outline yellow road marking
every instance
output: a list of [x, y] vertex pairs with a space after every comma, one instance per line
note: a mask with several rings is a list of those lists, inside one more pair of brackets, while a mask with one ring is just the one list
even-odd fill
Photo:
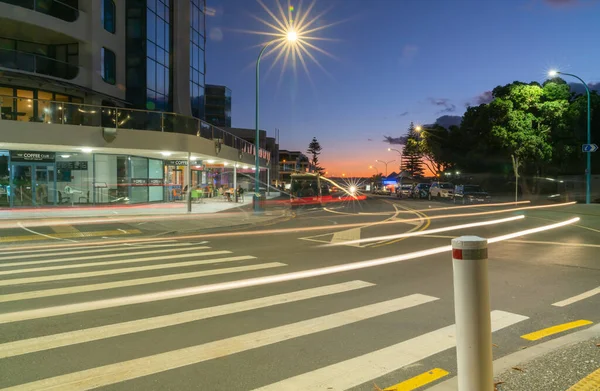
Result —
[[[414, 227], [407, 232], [424, 231], [431, 225], [431, 220], [425, 213], [405, 206], [399, 205], [402, 207], [418, 216], [422, 219], [420, 224]], [[407, 239], [407, 237], [403, 237], [405, 238], [401, 238], [389, 241], [379, 242], [370, 246], [374, 247], [380, 247], [385, 245], [389, 245]], [[396, 204], [393, 204], [394, 208], [396, 208]], [[425, 221], [423, 224], [423, 220]]]
[[450, 373], [449, 372], [439, 368], [434, 368], [434, 369], [419, 375], [400, 383], [390, 387], [384, 389], [384, 391], [411, 391], [430, 383], [446, 376]]
[[532, 341], [535, 341], [546, 337], [552, 335], [576, 328], [592, 324], [594, 322], [587, 320], [579, 320], [554, 326], [547, 328], [534, 332], [521, 336], [521, 338]]
[[28, 235], [16, 236], [0, 237], [0, 243], [13, 242], [29, 241], [40, 240], [48, 240], [51, 238], [61, 239], [78, 238], [87, 237], [110, 236], [128, 235], [135, 234], [140, 234], [141, 230], [133, 229], [131, 230], [114, 230], [100, 231], [82, 232], [78, 231], [77, 233], [59, 233], [55, 234], [50, 237], [46, 237], [37, 235]]
[[595, 391], [600, 390], [600, 368], [590, 374], [580, 381], [568, 389], [567, 391]]
[[65, 233], [69, 233], [80, 234], [81, 232], [77, 229], [74, 227], [70, 225], [59, 225], [55, 226], [51, 226], [51, 229], [56, 233], [62, 234]]

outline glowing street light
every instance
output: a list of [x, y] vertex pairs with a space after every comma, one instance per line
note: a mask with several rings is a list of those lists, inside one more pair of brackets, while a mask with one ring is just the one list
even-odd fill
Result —
[[[582, 83], [585, 88], [587, 95], [587, 145], [591, 144], [591, 100], [589, 87], [585, 81], [579, 77], [573, 74], [561, 72], [556, 70], [552, 70], [547, 74], [551, 77], [556, 77], [559, 75], [564, 75], [573, 77], [577, 79]], [[586, 179], [586, 204], [591, 204], [591, 151], [587, 151], [586, 154], [587, 164], [587, 168], [585, 173]]]
[[[259, 194], [260, 166], [259, 151], [260, 146], [259, 137], [259, 89], [260, 61], [267, 48], [275, 44], [267, 55], [279, 50], [273, 65], [284, 55], [284, 67], [292, 56], [294, 71], [297, 57], [308, 75], [308, 70], [304, 56], [305, 55], [322, 68], [309, 49], [315, 50], [328, 55], [328, 53], [310, 42], [312, 40], [328, 40], [324, 38], [311, 36], [311, 33], [324, 29], [331, 25], [324, 25], [317, 27], [312, 26], [322, 14], [314, 18], [308, 18], [309, 12], [313, 7], [314, 3], [304, 12], [295, 12], [294, 7], [288, 6], [287, 16], [279, 1], [276, 2], [279, 12], [279, 17], [259, 0], [258, 2], [273, 21], [267, 21], [256, 18], [272, 30], [268, 32], [249, 32], [269, 36], [274, 38], [263, 45], [259, 53], [256, 64], [255, 140], [255, 179], [254, 212], [260, 211], [258, 200]], [[294, 19], [291, 13], [295, 13]]]

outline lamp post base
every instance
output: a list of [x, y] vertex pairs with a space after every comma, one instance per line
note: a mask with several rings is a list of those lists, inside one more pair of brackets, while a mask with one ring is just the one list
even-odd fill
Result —
[[265, 208], [265, 197], [259, 194], [254, 194], [253, 197], [253, 209], [255, 213], [260, 213], [264, 212]]

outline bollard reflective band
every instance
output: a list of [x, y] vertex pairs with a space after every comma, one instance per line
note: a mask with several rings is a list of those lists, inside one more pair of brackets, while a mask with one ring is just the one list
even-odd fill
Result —
[[452, 258], [459, 260], [478, 260], [487, 259], [488, 255], [488, 251], [487, 248], [477, 249], [460, 249], [452, 248]]

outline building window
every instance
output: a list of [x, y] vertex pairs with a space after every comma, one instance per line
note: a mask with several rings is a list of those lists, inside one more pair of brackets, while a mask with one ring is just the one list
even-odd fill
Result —
[[103, 47], [101, 50], [101, 71], [102, 77], [104, 81], [110, 84], [116, 84], [116, 58], [115, 53], [108, 49]]
[[114, 0], [102, 0], [102, 12], [101, 10], [103, 26], [105, 30], [109, 32], [114, 34], [116, 30], [116, 6]]
[[162, 0], [148, 1], [148, 8], [146, 12], [146, 29], [147, 33], [146, 52], [146, 108], [150, 110], [167, 111], [171, 109], [171, 46], [170, 5], [170, 1]]
[[205, 43], [205, 13], [204, 15], [205, 4], [205, 0], [190, 0], [191, 10], [190, 33], [190, 89], [192, 116], [203, 119], [205, 118], [204, 101], [205, 69], [205, 57], [204, 53]]

